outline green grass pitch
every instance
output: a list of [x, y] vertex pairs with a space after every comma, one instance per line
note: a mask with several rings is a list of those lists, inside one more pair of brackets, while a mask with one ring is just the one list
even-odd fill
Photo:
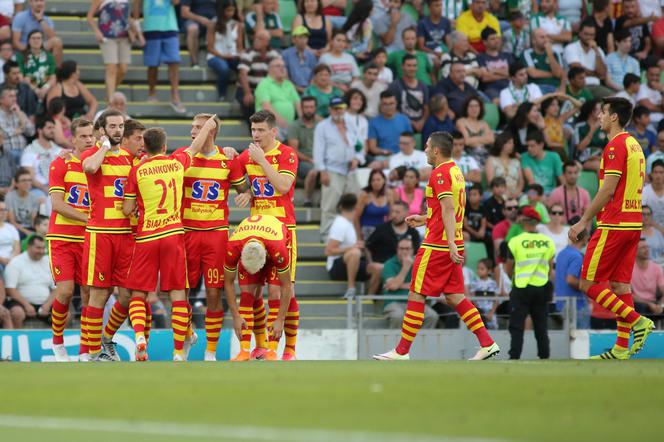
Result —
[[184, 363], [31, 364], [11, 363], [0, 364], [0, 441], [210, 441], [215, 440], [324, 441], [462, 441], [514, 440], [525, 441], [640, 441], [663, 440], [661, 421], [664, 411], [664, 362], [637, 360], [633, 361], [609, 361], [435, 362], [415, 361], [390, 363], [367, 361], [352, 362], [236, 363]]

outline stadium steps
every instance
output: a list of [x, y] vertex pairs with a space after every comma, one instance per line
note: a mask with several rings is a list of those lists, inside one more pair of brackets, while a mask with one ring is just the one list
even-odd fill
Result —
[[[76, 59], [78, 63], [88, 65], [103, 64], [103, 59], [95, 40], [95, 46], [91, 48], [64, 48], [64, 59]], [[131, 61], [130, 65], [137, 66], [143, 66], [143, 50], [140, 48], [134, 48], [131, 52]], [[188, 66], [191, 64], [191, 59], [187, 50], [180, 50], [180, 56], [182, 60], [182, 66]], [[206, 52], [202, 51], [199, 57], [199, 61], [203, 61], [206, 60]]]
[[[211, 84], [189, 85], [180, 85], [179, 91], [182, 100], [190, 106], [202, 102], [213, 102], [216, 97], [216, 91], [215, 86]], [[145, 79], [138, 84], [124, 83], [117, 89], [125, 94], [130, 106], [134, 105], [134, 102], [145, 102], [148, 97], [148, 87]], [[239, 107], [236, 103], [222, 102], [215, 102], [215, 109], [219, 110], [218, 114], [221, 118], [239, 115]], [[167, 105], [170, 101], [170, 86], [162, 84], [156, 87], [156, 93], [159, 103], [151, 103], [154, 105], [162, 104], [169, 107], [165, 111], [170, 113], [170, 106]], [[100, 102], [104, 101], [106, 92], [104, 82], [86, 82], [85, 85], [95, 97]]]

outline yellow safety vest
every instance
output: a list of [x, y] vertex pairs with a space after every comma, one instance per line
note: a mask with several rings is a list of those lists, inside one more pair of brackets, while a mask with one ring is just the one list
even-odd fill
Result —
[[549, 268], [549, 263], [555, 254], [555, 247], [552, 239], [543, 234], [525, 232], [513, 238], [508, 243], [508, 247], [512, 254], [515, 262], [514, 271], [514, 285], [518, 288], [524, 288], [528, 286], [542, 287], [548, 282]]

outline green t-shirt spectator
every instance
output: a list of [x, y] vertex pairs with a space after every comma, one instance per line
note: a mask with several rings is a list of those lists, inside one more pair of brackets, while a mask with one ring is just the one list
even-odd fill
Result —
[[[269, 31], [277, 29], [283, 29], [283, 25], [279, 15], [275, 13], [264, 13], [264, 19], [265, 29]], [[245, 27], [249, 41], [252, 41], [254, 36], [254, 30], [256, 26], [256, 13], [252, 11], [245, 16]], [[282, 39], [279, 37], [271, 37], [270, 42], [270, 48], [277, 49], [281, 49], [283, 45]]]
[[[576, 94], [572, 93], [568, 85], [566, 88], [566, 94], [582, 102], [582, 103], [586, 101], [594, 99], [592, 94], [588, 89], [584, 87], [577, 93]], [[561, 113], [563, 113], [562, 110]]]
[[558, 186], [557, 178], [562, 175], [562, 162], [558, 154], [550, 151], [544, 151], [544, 158], [539, 161], [526, 152], [522, 154], [521, 161], [522, 169], [529, 169], [532, 171], [535, 181], [536, 182], [543, 186], [545, 194], [550, 194], [554, 188]]
[[295, 104], [301, 101], [295, 87], [291, 81], [286, 79], [279, 84], [272, 77], [268, 76], [259, 83], [254, 93], [255, 97], [255, 107], [256, 111], [262, 110], [262, 102], [269, 101], [277, 113], [289, 123], [295, 120], [296, 113]]
[[[381, 276], [382, 283], [386, 281], [390, 278], [397, 276], [402, 269], [402, 265], [399, 261], [397, 255], [385, 261]], [[395, 291], [383, 290], [383, 295], [408, 295], [409, 289], [402, 288]], [[410, 283], [411, 281], [412, 266], [411, 266], [403, 283]], [[396, 300], [389, 300], [387, 299], [383, 301], [384, 307], [393, 302], [401, 302]]]
[[[577, 150], [576, 159], [583, 163], [593, 156], [601, 156], [604, 148], [608, 141], [606, 133], [599, 128], [597, 128], [592, 135], [589, 144], [583, 151], [579, 152]], [[574, 132], [573, 137], [575, 145], [577, 145], [587, 136], [590, 131], [590, 126], [585, 122], [581, 122], [574, 126]]]
[[[548, 61], [548, 57], [546, 53], [540, 54], [536, 53], [534, 49], [530, 48], [530, 49], [525, 50], [520, 59], [522, 63], [529, 67], [548, 72], [552, 72], [551, 67]], [[532, 82], [539, 85], [550, 85], [556, 87], [556, 88], [560, 86], [560, 79], [553, 77], [548, 78], [531, 78]], [[553, 53], [559, 65], [563, 67], [563, 61], [560, 53], [554, 50]]]
[[332, 93], [325, 93], [321, 91], [318, 87], [312, 84], [306, 88], [303, 92], [302, 97], [312, 97], [316, 98], [317, 102], [317, 115], [325, 118], [329, 116], [329, 102], [331, 98], [336, 97], [343, 97], [343, 93], [340, 89], [335, 86], [332, 87]]
[[[420, 81], [427, 85], [431, 85], [431, 74], [433, 70], [433, 67], [426, 53], [420, 51], [416, 51], [415, 55], [417, 59], [417, 69], [416, 78]], [[403, 57], [407, 54], [406, 50], [398, 50], [390, 53], [388, 57], [387, 66], [391, 68], [395, 73], [396, 78], [403, 78], [402, 65]]]
[[16, 61], [20, 68], [21, 74], [34, 85], [39, 88], [43, 86], [51, 76], [55, 74], [56, 67], [53, 55], [49, 52], [42, 50], [39, 55], [34, 55], [31, 51], [26, 56], [24, 52], [16, 52]]

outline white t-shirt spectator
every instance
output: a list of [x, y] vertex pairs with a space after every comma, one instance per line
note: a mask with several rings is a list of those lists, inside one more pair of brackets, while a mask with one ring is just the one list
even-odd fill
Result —
[[329, 52], [322, 55], [319, 60], [319, 64], [325, 64], [329, 66], [332, 72], [331, 79], [333, 83], [340, 83], [350, 85], [354, 77], [360, 77], [360, 72], [358, 66], [353, 56], [347, 53], [343, 53], [338, 58]]
[[11, 258], [15, 242], [20, 242], [20, 238], [18, 230], [12, 225], [5, 221], [0, 229], [0, 258], [9, 259]]
[[[542, 14], [533, 14], [530, 23], [531, 29], [539, 28], [544, 30], [547, 35], [551, 36], [558, 35], [563, 32], [567, 31], [571, 31], [571, 24], [565, 17], [558, 15], [554, 15], [554, 17], [546, 16]], [[559, 43], [555, 43], [551, 45], [554, 50], [559, 52], [563, 50], [563, 45]]]
[[[465, 177], [470, 171], [480, 170], [479, 164], [475, 158], [471, 156], [464, 152], [459, 159], [453, 159], [456, 164], [461, 170]], [[469, 185], [468, 181], [466, 184]]]
[[25, 0], [0, 0], [0, 15], [10, 18], [14, 17], [15, 9], [15, 5], [24, 4]]
[[[587, 53], [583, 48], [579, 40], [569, 44], [564, 48], [564, 60], [566, 67], [573, 63], [578, 63], [585, 68], [592, 71], [596, 71], [596, 56], [595, 51], [591, 48]], [[585, 84], [589, 86], [594, 85], [600, 85], [600, 81], [597, 77], [587, 75]], [[598, 48], [602, 60], [605, 61], [606, 59], [605, 55], [601, 48]]]
[[643, 205], [647, 205], [651, 208], [653, 215], [653, 219], [656, 223], [660, 225], [664, 225], [664, 196], [658, 197], [654, 191], [651, 185], [646, 185], [643, 190], [642, 195], [643, 201]]
[[510, 86], [500, 91], [500, 108], [504, 110], [506, 108], [514, 104], [520, 104], [529, 101], [531, 102], [541, 97], [542, 93], [538, 85], [531, 83], [526, 84], [524, 88], [520, 89], [516, 89], [510, 81]]
[[[333, 240], [339, 241], [339, 246], [342, 248], [347, 248], [357, 243], [357, 237], [355, 229], [352, 222], [340, 215], [337, 215], [331, 226], [328, 237], [328, 241]], [[334, 262], [343, 257], [340, 255], [338, 256], [328, 256], [327, 259], [326, 269], [329, 271], [332, 267]]]
[[30, 258], [27, 252], [24, 252], [10, 261], [5, 270], [5, 284], [6, 288], [16, 289], [29, 303], [37, 305], [43, 304], [49, 297], [51, 290], [55, 289], [50, 269], [48, 256], [44, 255], [39, 261], [35, 261]]
[[391, 156], [389, 160], [389, 169], [392, 170], [398, 167], [403, 166], [410, 168], [414, 168], [419, 170], [422, 168], [429, 166], [426, 155], [423, 151], [415, 150], [409, 155], [405, 155], [402, 151]]
[[557, 256], [568, 244], [568, 238], [569, 226], [564, 226], [562, 231], [558, 235], [550, 231], [547, 225], [540, 224], [536, 227], [538, 232], [547, 236], [552, 239], [555, 247], [554, 263], [556, 260]]
[[638, 1], [640, 9], [641, 17], [648, 17], [654, 14], [655, 16], [660, 17], [662, 16], [662, 7], [664, 7], [664, 0], [640, 0]]
[[52, 142], [51, 143], [51, 148], [47, 150], [45, 149], [35, 140], [34, 142], [27, 146], [21, 158], [21, 167], [29, 167], [34, 171], [36, 180], [43, 185], [48, 185], [48, 180], [50, 165], [57, 157], [61, 150], [59, 146]]
[[[658, 91], [651, 88], [646, 84], [641, 84], [636, 99], [637, 102], [644, 99], [648, 99], [652, 104], [657, 106], [661, 106], [662, 102], [662, 94]], [[663, 118], [663, 114], [660, 112], [651, 112], [651, 122], [655, 127], [662, 118]]]

